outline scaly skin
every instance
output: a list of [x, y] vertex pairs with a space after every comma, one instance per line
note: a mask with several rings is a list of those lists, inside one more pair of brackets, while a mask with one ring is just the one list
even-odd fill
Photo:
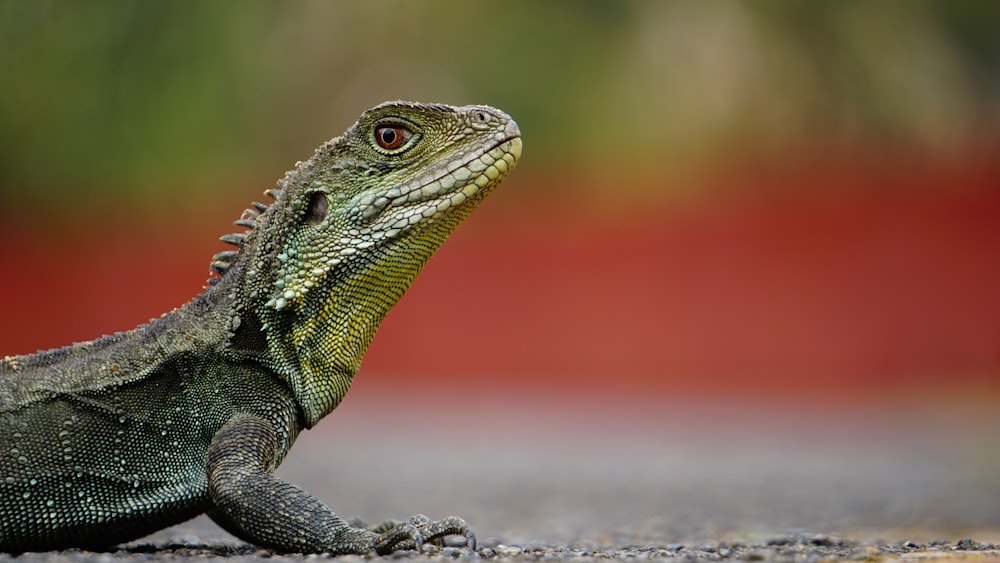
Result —
[[239, 249], [215, 255], [212, 268], [221, 275], [194, 301], [134, 330], [66, 348], [0, 360], [0, 551], [49, 550], [70, 547], [106, 548], [207, 512], [220, 525], [248, 542], [285, 552], [388, 553], [454, 534], [475, 540], [465, 523], [454, 516], [435, 523], [421, 516], [370, 530], [351, 526], [316, 498], [272, 475], [301, 430], [311, 427], [341, 402], [380, 323], [447, 236], [505, 176], [521, 154], [518, 126], [502, 111], [483, 106], [455, 107], [396, 102], [369, 109], [345, 134], [326, 143], [266, 193], [276, 200], [269, 206], [255, 203], [236, 223], [250, 230], [222, 237]]

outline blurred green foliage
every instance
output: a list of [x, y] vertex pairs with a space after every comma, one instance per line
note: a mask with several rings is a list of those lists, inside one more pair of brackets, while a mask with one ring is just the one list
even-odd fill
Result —
[[943, 150], [959, 149], [1000, 126], [1000, 4], [991, 1], [839, 0], [805, 2], [633, 1], [466, 2], [461, 0], [328, 2], [323, 0], [226, 2], [101, 0], [88, 2], [0, 0], [0, 193], [28, 192], [48, 202], [83, 189], [93, 195], [165, 198], [211, 187], [246, 189], [246, 182], [269, 183], [321, 142], [345, 130], [361, 110], [387, 99], [493, 104], [517, 117], [525, 134], [527, 167], [614, 179], [623, 169], [654, 174], [660, 167], [708, 164], [719, 155], [761, 150], [778, 151], [805, 143], [911, 144]]

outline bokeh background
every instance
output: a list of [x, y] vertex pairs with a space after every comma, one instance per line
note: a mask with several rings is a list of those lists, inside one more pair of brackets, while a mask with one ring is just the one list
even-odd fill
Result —
[[249, 3], [5, 2], [0, 25], [0, 226], [4, 240], [2, 353], [26, 353], [131, 327], [189, 299], [202, 288], [209, 258], [243, 207], [321, 142], [343, 131], [363, 109], [389, 98], [493, 104], [516, 116], [524, 129], [525, 157], [506, 186], [447, 245], [387, 322], [364, 366], [370, 376], [447, 387], [503, 378], [503, 387], [526, 388], [549, 384], [592, 390], [673, 391], [821, 394], [866, 391], [909, 393], [933, 386], [1000, 388], [1000, 9], [987, 2], [848, 2], [809, 3], [515, 2], [499, 8], [485, 3]]
[[[458, 2], [26, 2], [3, 0], [0, 4], [0, 297], [0, 354], [27, 353], [133, 327], [194, 297], [206, 282], [210, 257], [243, 208], [319, 144], [345, 130], [363, 109], [388, 99], [495, 104], [519, 120], [524, 136], [524, 158], [505, 184], [455, 233], [388, 318], [369, 352], [340, 421], [427, 411], [475, 413], [467, 424], [487, 432], [518, 425], [567, 429], [552, 440], [587, 440], [620, 423], [631, 436], [683, 427], [736, 435], [849, 424], [855, 435], [905, 434], [916, 443], [973, 443], [997, 428], [1000, 391], [1000, 5], [986, 1], [658, 2], [648, 1]], [[783, 412], [780, 424], [745, 425], [748, 412], [762, 418]], [[977, 493], [1000, 500], [1000, 482]]]

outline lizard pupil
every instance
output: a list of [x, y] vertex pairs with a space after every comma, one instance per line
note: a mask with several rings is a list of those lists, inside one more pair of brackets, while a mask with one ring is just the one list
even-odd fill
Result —
[[314, 225], [321, 223], [326, 217], [328, 209], [328, 200], [325, 194], [321, 192], [316, 192], [311, 195], [308, 208], [306, 219], [307, 224]]
[[411, 135], [409, 131], [399, 126], [383, 126], [375, 130], [375, 139], [379, 146], [384, 149], [391, 150], [396, 149], [401, 147]]

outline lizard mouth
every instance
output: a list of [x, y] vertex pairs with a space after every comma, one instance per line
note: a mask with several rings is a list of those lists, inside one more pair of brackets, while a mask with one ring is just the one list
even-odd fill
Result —
[[[450, 214], [459, 219], [505, 178], [520, 156], [522, 144], [519, 132], [514, 124], [500, 140], [490, 148], [434, 167], [412, 181], [377, 194], [367, 194], [361, 197], [349, 213], [353, 216], [355, 226], [344, 231], [338, 240], [339, 246], [331, 256], [316, 256], [305, 268], [299, 261], [292, 271], [298, 274], [282, 274], [283, 286], [266, 305], [278, 311], [299, 301], [332, 269], [361, 251], [397, 239], [402, 233], [423, 229]], [[300, 283], [296, 280], [287, 281], [297, 275], [307, 278]], [[425, 251], [433, 252], [432, 245], [420, 245]], [[286, 254], [284, 260], [279, 256], [277, 260], [290, 261]]]
[[394, 187], [379, 195], [369, 195], [367, 205], [361, 209], [361, 219], [370, 222], [368, 226], [374, 238], [392, 238], [404, 230], [423, 221], [434, 220], [461, 206], [469, 199], [486, 193], [505, 178], [520, 157], [522, 144], [519, 132], [505, 138], [490, 148], [467, 158], [452, 161], [400, 186]]

